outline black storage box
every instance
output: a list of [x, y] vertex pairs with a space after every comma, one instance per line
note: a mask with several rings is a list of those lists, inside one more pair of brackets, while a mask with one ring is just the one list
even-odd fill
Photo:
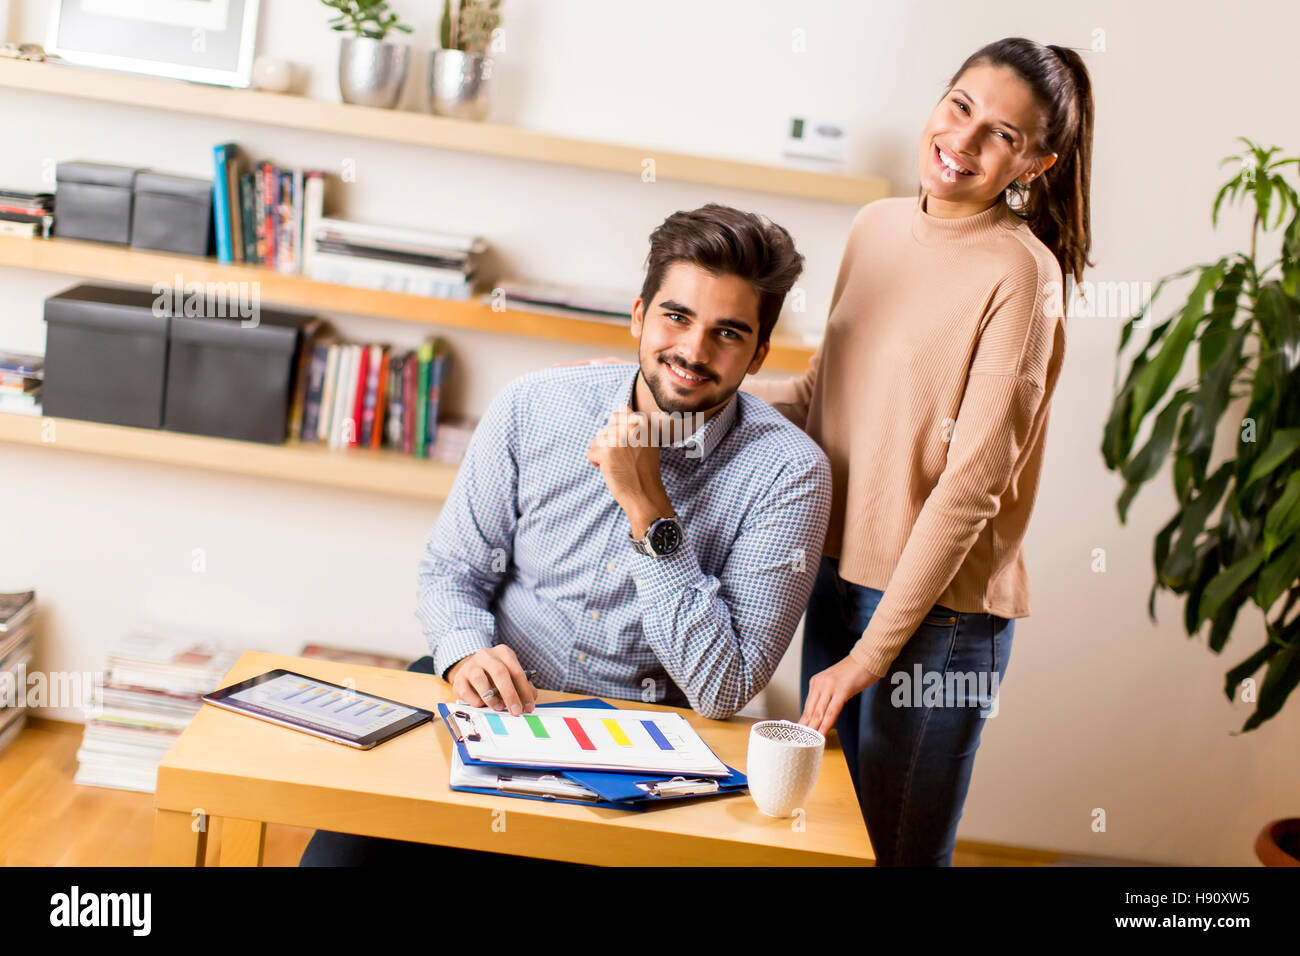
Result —
[[67, 238], [73, 238], [127, 245], [131, 242], [132, 208], [137, 169], [125, 166], [83, 162], [57, 164], [54, 235]]
[[117, 424], [158, 428], [162, 422], [169, 316], [155, 313], [156, 296], [150, 290], [117, 288], [83, 284], [47, 299], [44, 306], [47, 335], [43, 392], [43, 414]]
[[141, 172], [135, 177], [131, 235], [131, 246], [207, 257], [212, 250], [213, 228], [213, 187], [211, 181], [149, 172]]
[[[253, 319], [173, 316], [170, 327], [168, 366], [163, 422], [165, 429], [276, 444], [285, 442], [300, 331], [313, 317], [261, 308], [254, 325]], [[216, 311], [209, 302], [208, 316]]]

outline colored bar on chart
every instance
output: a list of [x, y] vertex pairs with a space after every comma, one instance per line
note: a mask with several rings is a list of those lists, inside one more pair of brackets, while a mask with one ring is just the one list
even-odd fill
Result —
[[507, 729], [503, 721], [499, 715], [495, 713], [489, 713], [485, 715], [492, 733], [499, 735], [508, 735]]
[[535, 715], [525, 715], [525, 719], [534, 736], [538, 738], [549, 738], [549, 734], [546, 730], [540, 718]]
[[631, 742], [616, 719], [604, 718], [602, 722], [608, 731], [613, 740], [620, 746], [632, 746]]
[[582, 727], [580, 722], [577, 718], [571, 717], [564, 717], [564, 721], [582, 750], [595, 750], [596, 748]]
[[675, 750], [654, 722], [650, 720], [641, 720], [640, 722], [651, 737], [662, 750]]

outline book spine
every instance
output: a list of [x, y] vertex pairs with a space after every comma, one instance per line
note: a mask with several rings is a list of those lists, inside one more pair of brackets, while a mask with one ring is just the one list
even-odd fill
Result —
[[276, 261], [276, 207], [278, 200], [278, 177], [275, 173], [275, 166], [267, 161], [262, 168], [263, 174], [265, 205], [265, 214], [264, 227], [266, 235], [266, 259], [264, 264], [269, 268], [274, 268]]
[[404, 384], [403, 365], [404, 360], [402, 352], [393, 356], [390, 363], [389, 410], [389, 425], [387, 437], [389, 447], [400, 451], [402, 446], [402, 419]]
[[433, 343], [424, 343], [418, 349], [418, 375], [417, 384], [414, 453], [417, 458], [424, 458], [426, 453], [427, 422], [429, 389], [429, 375], [433, 352]]
[[365, 412], [365, 401], [369, 383], [369, 371], [371, 351], [369, 346], [360, 346], [358, 370], [356, 379], [357, 385], [352, 400], [352, 427], [348, 435], [347, 444], [352, 445], [360, 444]]
[[445, 343], [439, 342], [438, 348], [431, 364], [430, 375], [429, 404], [427, 420], [427, 429], [426, 446], [430, 453], [436, 441], [442, 385], [444, 379], [448, 356], [446, 350]]
[[214, 158], [213, 203], [218, 261], [222, 264], [231, 264], [231, 253], [230, 207], [227, 187], [229, 154], [234, 144], [227, 143], [214, 146]]
[[292, 272], [301, 273], [303, 264], [303, 229], [305, 206], [304, 188], [305, 184], [304, 174], [302, 168], [296, 168], [293, 172], [292, 236], [293, 256], [293, 263]]
[[375, 448], [381, 447], [386, 419], [390, 357], [390, 350], [386, 347], [381, 350], [380, 365], [374, 407], [374, 419], [370, 437], [370, 447]]
[[253, 209], [254, 203], [254, 184], [255, 176], [251, 173], [244, 173], [239, 179], [239, 189], [240, 211], [244, 253], [242, 258], [246, 263], [253, 264], [258, 263], [257, 242], [257, 236]]
[[265, 265], [267, 256], [267, 248], [265, 180], [260, 166], [253, 174], [254, 188], [254, 221], [256, 241], [256, 255], [255, 262], [259, 265]]
[[277, 271], [288, 273], [294, 271], [293, 257], [294, 253], [292, 236], [293, 218], [293, 179], [292, 172], [288, 170], [280, 170], [278, 183], [277, 228]]
[[321, 406], [317, 426], [317, 441], [328, 442], [332, 439], [332, 423], [335, 404], [334, 399], [337, 383], [342, 346], [336, 343], [329, 346], [327, 355], [326, 374], [322, 392]]
[[238, 148], [232, 146], [227, 159], [227, 201], [230, 224], [230, 247], [232, 262], [237, 263], [243, 262], [243, 254], [240, 201], [238, 190], [240, 175], [240, 157]]
[[414, 443], [415, 401], [418, 372], [417, 368], [418, 362], [414, 352], [408, 352], [404, 364], [404, 373], [403, 392], [404, 396], [403, 415], [403, 438], [402, 451], [407, 454], [414, 454]]
[[316, 439], [325, 374], [329, 351], [328, 345], [318, 344], [312, 348], [312, 357], [308, 375], [308, 385], [303, 424], [300, 436], [301, 441], [311, 442]]
[[313, 170], [308, 173], [305, 187], [303, 221], [303, 254], [302, 273], [308, 274], [315, 251], [316, 240], [315, 235], [319, 221], [323, 218], [324, 202], [324, 175], [322, 171]]
[[319, 319], [303, 328], [299, 340], [296, 367], [290, 409], [288, 438], [299, 439], [301, 431], [306, 400], [309, 367], [314, 350], [314, 334], [320, 326]]

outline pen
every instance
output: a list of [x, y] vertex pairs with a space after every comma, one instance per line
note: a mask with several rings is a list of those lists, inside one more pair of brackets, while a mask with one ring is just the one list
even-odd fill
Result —
[[[485, 702], [492, 697], [498, 695], [497, 689], [494, 686], [481, 695], [480, 695]], [[524, 671], [524, 676], [531, 682], [533, 678], [537, 676], [539, 672], [537, 669], [529, 669]]]

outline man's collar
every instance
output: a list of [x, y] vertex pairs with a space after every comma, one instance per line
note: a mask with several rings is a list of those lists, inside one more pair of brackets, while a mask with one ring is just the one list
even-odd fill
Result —
[[[694, 427], [695, 417], [694, 413], [682, 413], [671, 420], [675, 429], [668, 429], [659, 442], [661, 449], [671, 448], [682, 451], [687, 458], [702, 459], [719, 444], [734, 424], [737, 416], [739, 397], [737, 392], [732, 394], [726, 405], [700, 426]], [[622, 381], [611, 408], [611, 412], [620, 410], [624, 405], [635, 407], [635, 389], [640, 369], [638, 364]]]

